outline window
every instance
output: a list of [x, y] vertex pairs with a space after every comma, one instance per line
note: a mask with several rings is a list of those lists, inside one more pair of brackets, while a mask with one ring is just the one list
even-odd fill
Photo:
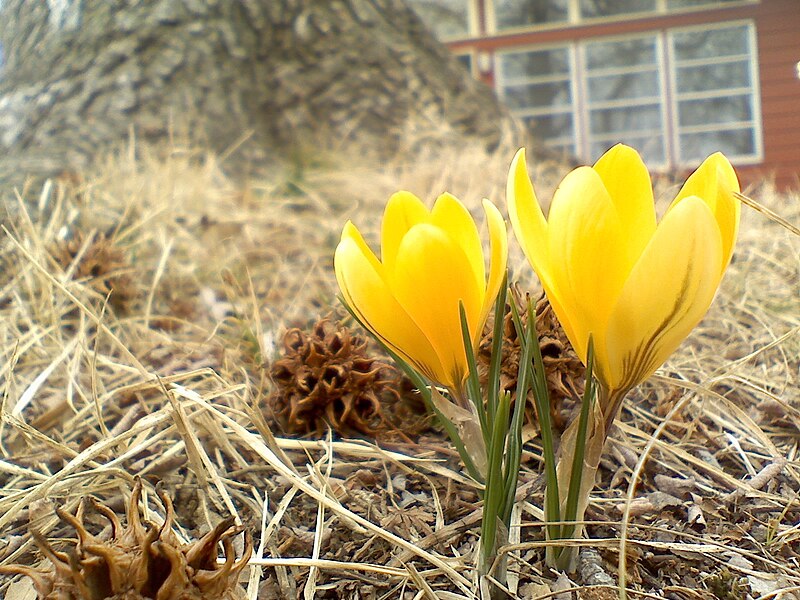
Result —
[[474, 20], [473, 13], [473, 0], [409, 0], [410, 5], [422, 20], [439, 39], [446, 40], [470, 37], [476, 29], [473, 25]]
[[741, 2], [741, 0], [666, 0], [666, 10], [668, 11], [701, 8], [712, 8], [732, 2]]
[[670, 166], [694, 164], [719, 149], [734, 161], [754, 161], [760, 159], [762, 152], [754, 31], [752, 23], [734, 22], [689, 29], [677, 29], [619, 38], [600, 38], [575, 44], [499, 52], [497, 56], [497, 90], [514, 113], [529, 126], [535, 138], [547, 147], [591, 162], [616, 142], [623, 142], [636, 148], [650, 166]]
[[664, 129], [661, 82], [659, 67], [661, 61], [660, 40], [655, 34], [644, 37], [623, 40], [591, 42], [583, 45], [588, 131], [589, 154], [595, 158], [616, 142], [624, 142], [640, 150], [648, 164], [665, 164]]
[[[544, 28], [556, 25], [573, 25], [612, 20], [616, 21], [650, 15], [662, 15], [670, 13], [715, 9], [728, 5], [754, 3], [768, 0], [482, 0], [490, 32], [503, 32], [508, 30]], [[438, 0], [443, 3], [454, 0]], [[431, 3], [437, 0], [426, 0]]]
[[518, 51], [498, 54], [498, 80], [503, 82], [500, 88], [500, 94], [512, 110], [529, 128], [537, 139], [541, 140], [544, 145], [556, 151], [569, 155], [576, 155], [575, 130], [573, 112], [572, 58], [573, 52], [569, 46], [529, 51]]
[[569, 13], [569, 0], [493, 0], [495, 24], [497, 30], [511, 29], [542, 24], [562, 23], [568, 21]]
[[693, 162], [719, 149], [730, 158], [757, 158], [761, 153], [757, 117], [758, 112], [756, 92], [753, 29], [750, 24], [739, 24], [731, 26], [670, 31], [673, 58], [672, 69], [679, 155], [678, 162]]
[[627, 15], [632, 13], [655, 12], [657, 7], [656, 0], [580, 0], [580, 13], [581, 17], [586, 19], [622, 15]]

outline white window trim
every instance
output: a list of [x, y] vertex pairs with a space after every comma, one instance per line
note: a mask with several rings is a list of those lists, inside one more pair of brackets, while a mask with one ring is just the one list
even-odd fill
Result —
[[752, 95], [752, 88], [738, 87], [736, 88], [722, 88], [711, 90], [707, 90], [695, 92], [685, 92], [680, 94], [676, 94], [677, 102], [687, 101], [691, 101], [711, 99], [723, 97]]
[[639, 73], [656, 72], [658, 69], [658, 65], [632, 65], [629, 67], [608, 67], [596, 69], [592, 69], [590, 72], [590, 77], [612, 76], [633, 73]]
[[[694, 165], [697, 159], [684, 159], [681, 155], [680, 135], [687, 134], [721, 131], [752, 129], [754, 137], [754, 154], [726, 155], [732, 164], [757, 164], [764, 161], [762, 117], [756, 27], [753, 20], [745, 19], [666, 29], [666, 41], [671, 60], [669, 60], [670, 89], [672, 90], [672, 132], [675, 151], [673, 157], [676, 166], [683, 167]], [[677, 94], [677, 69], [681, 66], [686, 66], [685, 62], [677, 63], [674, 54], [674, 35], [694, 31], [707, 31], [715, 29], [728, 29], [739, 26], [746, 26], [750, 51], [749, 55], [730, 55], [737, 57], [739, 61], [747, 60], [750, 71], [751, 88], [736, 88]], [[679, 122], [679, 101], [726, 97], [732, 95], [749, 95], [752, 99], [753, 119], [748, 121], [687, 126], [681, 126]], [[703, 63], [692, 59], [692, 63], [696, 62], [698, 66]]]
[[517, 109], [512, 109], [514, 115], [522, 118], [527, 117], [538, 116], [557, 115], [570, 114], [574, 111], [572, 105], [554, 105], [556, 106], [542, 108], [536, 107]]
[[[737, 54], [735, 55], [728, 55], [714, 58], [717, 64], [732, 64], [749, 60], [749, 56], [745, 54]], [[676, 66], [683, 67], [704, 66], [708, 64], [707, 59], [693, 59], [685, 60], [687, 59], [676, 60]], [[704, 28], [704, 30], [712, 29], [709, 27]], [[685, 28], [681, 28], [682, 32]]]
[[[570, 77], [569, 73], [559, 74], [547, 75], [539, 75], [527, 77], [510, 77], [504, 80], [504, 85], [507, 86], [546, 83], [555, 83], [563, 81], [569, 81]], [[511, 53], [503, 53], [507, 55]]]
[[622, 22], [639, 19], [718, 10], [757, 4], [765, 0], [735, 0], [719, 4], [711, 0], [704, 5], [667, 9], [667, 0], [655, 0], [655, 10], [649, 11], [632, 12], [610, 16], [584, 18], [580, 14], [580, 0], [568, 0], [567, 20], [548, 23], [528, 24], [515, 27], [499, 29], [496, 21], [494, 0], [484, 0], [486, 35], [512, 35], [526, 32], [559, 29], [570, 27], [596, 25], [617, 22]]
[[663, 100], [663, 95], [658, 96], [652, 96], [636, 98], [625, 98], [614, 100], [597, 101], [593, 102], [587, 99], [586, 106], [591, 110], [610, 110], [635, 106], [651, 106], [660, 105]]
[[738, 130], [753, 129], [753, 121], [730, 121], [732, 122], [716, 123], [711, 123], [696, 125], [681, 126], [681, 133], [687, 134], [700, 133], [705, 133], [717, 131], [731, 131]]

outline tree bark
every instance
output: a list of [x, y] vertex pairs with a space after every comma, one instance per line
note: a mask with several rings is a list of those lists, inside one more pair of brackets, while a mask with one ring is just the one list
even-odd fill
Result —
[[392, 155], [409, 127], [423, 123], [435, 142], [451, 136], [473, 136], [491, 147], [515, 131], [513, 121], [488, 87], [473, 80], [443, 46], [436, 41], [402, 0], [3, 0], [0, 10], [0, 37], [5, 61], [0, 79], [0, 160], [7, 171], [45, 173], [85, 168], [102, 148], [124, 141], [131, 132], [147, 140], [163, 140], [175, 128], [221, 152], [248, 138], [235, 154], [241, 162], [266, 164], [273, 158], [325, 148], [340, 150], [353, 146]]

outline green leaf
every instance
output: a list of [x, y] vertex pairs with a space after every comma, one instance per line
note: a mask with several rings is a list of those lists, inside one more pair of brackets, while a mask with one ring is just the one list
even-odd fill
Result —
[[[595, 384], [593, 376], [594, 358], [594, 351], [593, 340], [590, 334], [587, 353], [587, 364], [585, 388], [582, 400], [576, 443], [575, 452], [573, 456], [567, 500], [565, 510], [564, 520], [571, 522], [575, 521], [581, 488], [586, 444], [586, 436], [589, 417], [595, 397]], [[574, 523], [565, 525], [564, 538], [572, 537], [575, 527]]]
[[488, 427], [487, 418], [480, 387], [477, 365], [468, 324], [465, 310], [463, 302], [459, 302], [459, 309], [462, 337], [463, 344], [468, 366], [467, 391], [470, 400], [474, 406], [480, 422], [480, 426], [483, 437], [484, 445], [488, 447], [489, 442], [488, 437]]
[[[504, 477], [505, 493], [505, 505], [501, 513], [501, 518], [508, 527], [515, 497], [522, 449], [522, 427], [528, 390], [530, 386], [530, 368], [532, 347], [534, 343], [538, 344], [535, 327], [529, 327], [522, 336], [520, 331], [517, 332], [521, 343], [522, 351], [518, 369], [515, 406], [508, 437], [508, 444]], [[515, 305], [512, 311], [516, 311]]]
[[495, 415], [498, 402], [498, 395], [500, 391], [500, 377], [502, 354], [504, 318], [508, 283], [508, 274], [506, 270], [495, 305], [493, 331], [493, 339], [490, 362], [490, 366], [487, 387], [487, 400], [489, 416], [489, 425], [491, 426]]
[[487, 553], [495, 551], [498, 518], [505, 503], [503, 495], [505, 491], [503, 476], [503, 457], [508, 429], [508, 421], [510, 410], [510, 395], [507, 391], [500, 394], [488, 451], [488, 463], [486, 483], [484, 497], [484, 508], [481, 538], [482, 552]]
[[[546, 478], [545, 499], [545, 511], [546, 519], [549, 523], [547, 527], [548, 539], [553, 540], [561, 539], [561, 527], [559, 523], [561, 519], [558, 483], [551, 417], [549, 392], [547, 386], [546, 375], [538, 337], [535, 330], [536, 324], [535, 313], [531, 300], [527, 301], [527, 314], [528, 328], [533, 330], [530, 345], [530, 352], [533, 358], [533, 364], [527, 363], [533, 388], [534, 402], [542, 440], [545, 474]], [[528, 338], [514, 303], [512, 303], [513, 315], [518, 337], [527, 343]]]

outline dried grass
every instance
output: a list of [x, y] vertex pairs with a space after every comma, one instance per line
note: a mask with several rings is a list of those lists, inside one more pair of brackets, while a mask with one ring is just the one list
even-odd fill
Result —
[[[152, 487], [159, 480], [173, 496], [183, 539], [195, 539], [229, 514], [253, 532], [256, 545], [246, 584], [250, 598], [475, 598], [472, 563], [481, 509], [474, 486], [463, 476], [448, 442], [434, 431], [414, 443], [380, 447], [367, 440], [294, 440], [271, 430], [261, 409], [271, 387], [265, 373], [283, 331], [337, 310], [331, 257], [344, 220], [352, 218], [374, 243], [382, 207], [389, 194], [403, 187], [429, 199], [445, 189], [461, 198], [478, 216], [484, 194], [504, 207], [504, 176], [511, 153], [465, 149], [374, 166], [328, 156], [277, 169], [267, 178], [241, 183], [226, 178], [216, 157], [188, 145], [162, 152], [132, 145], [85, 178], [48, 182], [42, 190], [2, 191], [9, 213], [0, 241], [0, 329], [3, 393], [0, 429], [0, 563], [38, 562], [27, 527], [32, 526], [53, 539], [68, 534], [53, 512], [56, 504], [71, 510], [88, 493], [120, 508], [136, 474], [144, 479], [151, 520], [163, 519], [164, 509]], [[570, 586], [584, 598], [614, 597], [619, 564], [631, 597], [708, 598], [717, 597], [800, 598], [798, 431], [800, 427], [800, 239], [768, 215], [745, 209], [737, 254], [708, 317], [658, 374], [631, 396], [609, 444], [588, 516], [591, 540], [571, 541], [598, 550], [584, 553], [579, 575], [570, 581], [546, 570], [542, 564], [540, 451], [536, 437], [527, 443], [509, 552], [512, 598], [562, 597]], [[75, 244], [71, 264], [57, 258], [59, 244], [102, 238], [114, 247], [132, 291], [122, 307], [78, 265], [89, 243]], [[748, 195], [790, 223], [800, 223], [800, 198], [764, 188]], [[566, 168], [546, 163], [534, 175], [541, 198], [548, 198]], [[516, 248], [511, 261], [514, 278], [533, 287], [533, 276]], [[0, 589], [18, 594], [20, 584], [6, 580]], [[658, 194], [668, 199], [673, 189], [663, 183]]]

